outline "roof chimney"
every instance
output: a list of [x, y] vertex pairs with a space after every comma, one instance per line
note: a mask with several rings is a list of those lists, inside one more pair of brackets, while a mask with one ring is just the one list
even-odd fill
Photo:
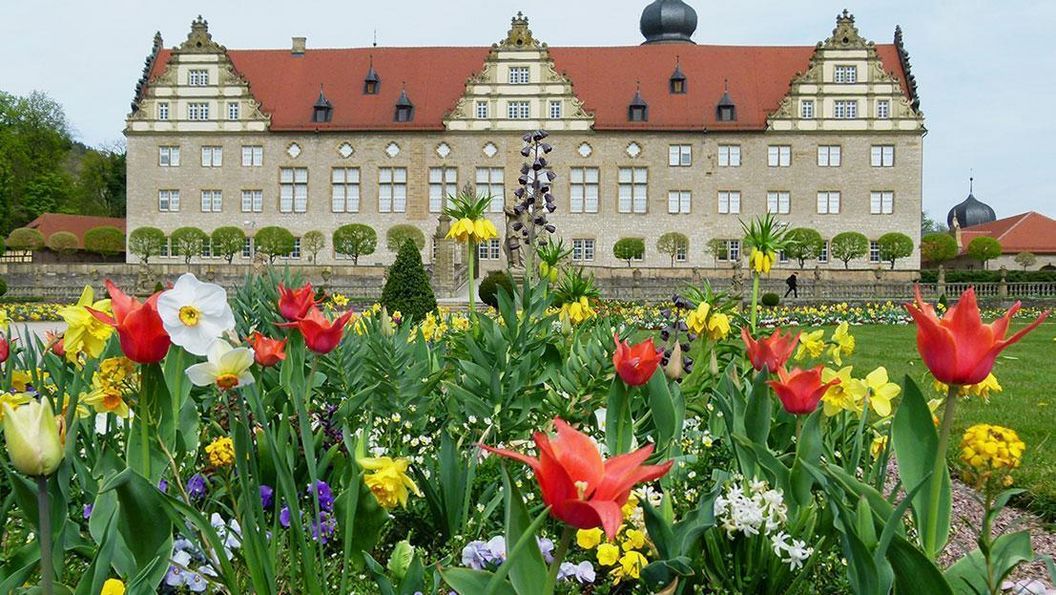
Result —
[[300, 36], [292, 37], [292, 48], [291, 53], [294, 55], [303, 55], [306, 50], [306, 37]]

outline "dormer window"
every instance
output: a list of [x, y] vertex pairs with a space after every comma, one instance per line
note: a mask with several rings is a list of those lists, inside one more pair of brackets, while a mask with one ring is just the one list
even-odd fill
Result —
[[687, 82], [686, 77], [682, 71], [678, 62], [676, 62], [676, 67], [669, 81], [670, 94], [686, 94], [686, 84]]
[[638, 88], [628, 108], [628, 120], [632, 122], [644, 122], [648, 121], [648, 105], [644, 100], [640, 92]]
[[380, 78], [374, 68], [371, 56], [371, 60], [367, 75], [364, 80], [364, 95], [377, 95], [380, 91]]
[[414, 112], [414, 107], [404, 88], [401, 93], [396, 103], [394, 120], [397, 122], [410, 122], [413, 120]]
[[208, 70], [202, 69], [193, 69], [188, 72], [188, 86], [207, 86], [209, 83], [209, 77]]
[[736, 121], [736, 107], [729, 93], [728, 82], [725, 82], [724, 93], [717, 104], [716, 111], [716, 119], [720, 122], [729, 122]]
[[530, 82], [529, 67], [525, 66], [523, 67], [510, 67], [509, 74], [509, 83], [518, 85], [523, 84], [527, 84]]
[[313, 116], [312, 121], [315, 123], [321, 123], [330, 122], [332, 119], [332, 113], [333, 109], [331, 104], [324, 94], [321, 87], [319, 96], [313, 107]]
[[842, 84], [852, 84], [857, 82], [857, 67], [853, 65], [836, 65], [834, 71], [834, 82]]

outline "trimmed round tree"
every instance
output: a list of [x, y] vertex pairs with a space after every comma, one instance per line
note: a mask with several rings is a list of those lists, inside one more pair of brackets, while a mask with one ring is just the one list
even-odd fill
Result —
[[[377, 234], [373, 228], [364, 224], [348, 224], [338, 228], [333, 232], [332, 241], [335, 253], [350, 257], [354, 265], [358, 265], [358, 257], [374, 254], [377, 244]], [[404, 250], [401, 245], [400, 251]]]
[[824, 245], [824, 241], [821, 235], [817, 230], [810, 228], [794, 228], [787, 233], [785, 237], [786, 242], [784, 252], [786, 256], [797, 261], [801, 270], [804, 268], [807, 260], [817, 259], [821, 254]]
[[211, 235], [212, 252], [216, 256], [224, 257], [230, 265], [235, 255], [241, 253], [245, 245], [246, 235], [242, 229], [234, 226], [224, 226], [214, 229]]
[[316, 262], [318, 253], [326, 247], [326, 240], [325, 236], [321, 231], [309, 231], [302, 235], [301, 240], [301, 251], [310, 255], [309, 262]]
[[384, 286], [380, 303], [391, 313], [399, 311], [405, 319], [415, 322], [423, 320], [427, 314], [437, 309], [437, 303], [427, 275], [422, 263], [420, 252], [412, 240], [408, 239], [400, 248], [396, 259], [388, 270], [387, 280]]
[[855, 259], [863, 257], [868, 253], [869, 247], [869, 241], [866, 236], [858, 232], [843, 232], [833, 237], [830, 243], [830, 250], [832, 257], [845, 263], [845, 269], [849, 268], [849, 261]]
[[100, 226], [88, 230], [84, 236], [84, 247], [86, 251], [98, 254], [104, 258], [117, 255], [121, 253], [125, 250], [125, 235], [119, 228], [111, 226]]
[[6, 247], [11, 250], [34, 252], [43, 248], [45, 244], [45, 239], [39, 230], [27, 227], [13, 229], [7, 238]]
[[908, 235], [898, 232], [891, 232], [881, 236], [877, 241], [879, 250], [879, 255], [881, 260], [890, 263], [892, 271], [895, 267], [895, 263], [899, 259], [908, 257], [912, 254], [914, 246], [913, 240]]
[[986, 270], [988, 261], [998, 257], [1002, 252], [1002, 247], [998, 240], [990, 237], [981, 236], [973, 239], [969, 244], [967, 250], [968, 256], [981, 262], [983, 269]]
[[397, 252], [407, 239], [411, 239], [419, 250], [425, 249], [426, 239], [424, 233], [416, 226], [408, 224], [399, 224], [390, 227], [386, 233], [386, 243], [387, 249], [391, 252]]
[[920, 247], [922, 260], [932, 265], [937, 265], [950, 260], [956, 257], [958, 252], [958, 247], [955, 238], [948, 233], [944, 232], [933, 232], [927, 234], [922, 237]]
[[670, 262], [672, 267], [674, 266], [675, 258], [680, 249], [688, 252], [689, 238], [685, 235], [678, 232], [668, 232], [660, 236], [657, 242], [657, 249], [659, 253], [670, 256]]
[[632, 260], [640, 260], [644, 258], [645, 248], [644, 238], [622, 238], [614, 244], [613, 253], [616, 258], [627, 262], [628, 267], [630, 267]]
[[254, 236], [254, 242], [256, 251], [265, 255], [269, 260], [269, 262], [274, 262], [275, 258], [282, 256], [288, 256], [293, 252], [295, 245], [295, 239], [292, 233], [285, 228], [278, 226], [266, 226], [258, 230]]
[[171, 233], [171, 239], [173, 255], [179, 255], [183, 256], [185, 263], [189, 264], [192, 257], [200, 256], [206, 244], [210, 239], [209, 235], [202, 230], [196, 227], [187, 226], [178, 228]]
[[79, 241], [76, 235], [68, 231], [58, 231], [51, 234], [47, 240], [47, 247], [54, 252], [62, 256], [68, 256], [73, 254], [79, 249]]
[[144, 264], [149, 263], [150, 258], [160, 255], [166, 244], [167, 239], [163, 231], [157, 228], [148, 226], [137, 228], [131, 232], [128, 237], [128, 251], [139, 258]]
[[1019, 252], [1014, 258], [1014, 261], [1026, 271], [1030, 267], [1035, 265], [1037, 261], [1036, 255], [1030, 252]]

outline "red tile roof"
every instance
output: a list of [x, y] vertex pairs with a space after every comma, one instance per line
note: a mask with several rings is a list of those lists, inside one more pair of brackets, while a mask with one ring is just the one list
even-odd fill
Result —
[[84, 247], [83, 241], [85, 232], [96, 227], [107, 226], [116, 227], [125, 233], [126, 227], [126, 220], [122, 218], [87, 216], [53, 213], [44, 213], [26, 225], [26, 227], [38, 229], [46, 240], [54, 233], [60, 231], [72, 232], [78, 237], [80, 249]]
[[1033, 211], [1028, 212], [988, 223], [962, 228], [962, 244], [966, 247], [974, 237], [987, 236], [997, 239], [1000, 243], [1004, 254], [1014, 254], [1022, 252], [1031, 252], [1037, 254], [1049, 254], [1056, 253], [1056, 220]]
[[[595, 130], [642, 130], [765, 129], [767, 115], [777, 109], [794, 75], [807, 69], [815, 47], [674, 45], [548, 48], [557, 70], [572, 79], [574, 93], [584, 102], [585, 109], [595, 113]], [[465, 80], [481, 70], [490, 49], [482, 47], [423, 47], [401, 48], [311, 49], [298, 56], [287, 50], [228, 50], [232, 64], [249, 82], [251, 92], [271, 118], [271, 130], [443, 130], [443, 116], [453, 109], [465, 90]], [[909, 94], [896, 46], [889, 44], [876, 45], [885, 70], [894, 74], [902, 83], [903, 91]], [[738, 114], [736, 123], [716, 122], [715, 108], [726, 80]], [[649, 110], [648, 122], [628, 122], [627, 111], [638, 81]], [[415, 109], [413, 122], [394, 123], [394, 105], [404, 84]], [[311, 123], [312, 110], [321, 86], [334, 111], [331, 123]], [[687, 94], [670, 95], [668, 82], [677, 58], [687, 78]], [[363, 83], [371, 58], [382, 82], [379, 95], [363, 95]], [[152, 79], [162, 74], [171, 56], [171, 50], [161, 50], [150, 75]]]

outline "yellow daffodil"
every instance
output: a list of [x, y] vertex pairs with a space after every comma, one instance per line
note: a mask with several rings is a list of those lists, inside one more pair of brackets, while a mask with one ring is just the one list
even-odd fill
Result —
[[886, 367], [880, 366], [868, 374], [863, 381], [868, 391], [868, 399], [870, 406], [876, 414], [883, 418], [889, 416], [892, 411], [891, 401], [900, 393], [901, 389], [897, 384], [889, 382]]
[[121, 418], [127, 418], [129, 414], [129, 408], [120, 389], [112, 386], [106, 387], [97, 387], [89, 393], [81, 397], [80, 402], [92, 407], [98, 413], [112, 413]]
[[374, 495], [378, 502], [383, 508], [392, 509], [399, 505], [405, 507], [410, 493], [421, 496], [419, 489], [407, 473], [409, 461], [403, 458], [378, 457], [358, 459], [358, 463], [364, 469], [372, 472], [364, 477], [364, 482]]
[[847, 322], [842, 322], [836, 329], [831, 338], [833, 345], [830, 350], [830, 354], [834, 363], [838, 366], [842, 366], [842, 357], [852, 355], [855, 348], [855, 340], [853, 336], [848, 333], [849, 326]]
[[822, 382], [828, 383], [837, 378], [840, 382], [829, 387], [822, 398], [824, 415], [832, 417], [843, 411], [850, 411], [857, 414], [861, 413], [863, 400], [866, 394], [867, 390], [863, 382], [851, 376], [853, 368], [848, 366], [836, 371], [826, 368], [822, 371]]
[[205, 447], [205, 450], [210, 464], [214, 467], [226, 467], [234, 464], [235, 454], [234, 447], [232, 439], [228, 437], [220, 437]]
[[646, 540], [644, 532], [637, 529], [628, 529], [624, 532], [622, 545], [621, 546], [624, 551], [639, 550], [645, 546]]
[[59, 313], [68, 326], [64, 335], [64, 345], [67, 359], [72, 362], [77, 360], [79, 356], [83, 353], [92, 358], [98, 358], [114, 330], [112, 326], [104, 323], [95, 317], [87, 308], [110, 314], [111, 306], [109, 299], [95, 301], [93, 288], [86, 285], [77, 303], [60, 309]]
[[9, 320], [7, 312], [5, 308], [0, 308], [0, 330], [6, 331], [8, 328]]
[[809, 358], [816, 358], [821, 356], [825, 349], [826, 344], [824, 340], [824, 330], [820, 329], [809, 333], [805, 332], [800, 334], [799, 346], [797, 348], [795, 356], [795, 360], [801, 360]]
[[335, 306], [343, 309], [349, 302], [349, 298], [344, 295], [339, 293], [331, 294], [331, 300]]
[[136, 373], [135, 363], [125, 357], [111, 357], [100, 362], [99, 369], [93, 377], [93, 386], [109, 388], [111, 387], [134, 390], [138, 384]]
[[59, 423], [49, 400], [45, 398], [42, 402], [32, 399], [13, 410], [9, 403], [0, 404], [0, 408], [4, 409], [3, 422], [4, 435], [10, 461], [17, 470], [26, 475], [33, 476], [48, 476], [55, 472], [61, 463], [64, 456], [64, 446], [59, 427]]
[[707, 319], [711, 307], [709, 303], [705, 302], [701, 302], [696, 308], [689, 313], [686, 319], [686, 324], [690, 331], [698, 335], [703, 335], [707, 327]]
[[29, 402], [33, 398], [29, 395], [24, 393], [17, 392], [15, 393], [0, 393], [0, 422], [2, 422], [4, 418], [4, 414], [5, 410], [4, 405], [8, 405], [11, 409], [15, 409], [24, 404]]
[[617, 563], [620, 558], [620, 548], [614, 544], [608, 543], [603, 543], [598, 546], [596, 556], [598, 563], [603, 566], [611, 566]]
[[602, 542], [603, 532], [600, 528], [594, 528], [592, 529], [581, 529], [576, 532], [576, 542], [579, 547], [583, 549], [588, 550], [595, 548]]
[[876, 435], [874, 438], [870, 446], [870, 451], [871, 455], [874, 459], [878, 459], [880, 457], [887, 446], [888, 438], [886, 435]]
[[[91, 413], [84, 403], [83, 398], [78, 400], [75, 412], [77, 418], [87, 418]], [[69, 394], [65, 394], [63, 399], [63, 403], [60, 416], [64, 421], [71, 403], [71, 398]]]
[[[991, 373], [981, 382], [974, 385], [959, 387], [958, 395], [963, 397], [969, 395], [982, 397], [984, 400], [988, 399], [991, 393], [996, 393], [1004, 391], [1002, 387], [993, 373]], [[949, 386], [935, 379], [933, 386], [936, 392], [942, 395], [946, 395], [948, 391]]]

